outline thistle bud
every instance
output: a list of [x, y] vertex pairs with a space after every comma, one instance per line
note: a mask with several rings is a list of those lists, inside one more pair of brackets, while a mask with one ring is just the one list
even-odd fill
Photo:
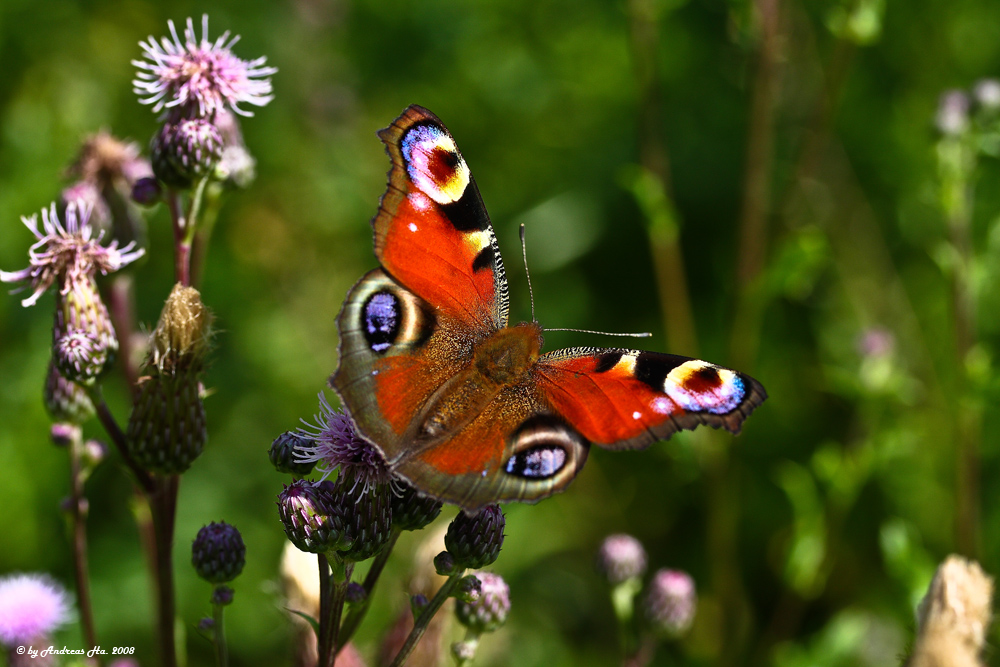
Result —
[[198, 377], [204, 366], [211, 335], [211, 314], [202, 303], [198, 291], [178, 284], [174, 288], [165, 305], [151, 342], [151, 347], [144, 369], [147, 373], [140, 381], [139, 393], [129, 421], [127, 433], [130, 453], [137, 463], [145, 469], [165, 474], [178, 474], [187, 470], [203, 449], [207, 438], [206, 419]]
[[232, 588], [224, 585], [215, 586], [211, 599], [211, 603], [216, 606], [227, 606], [231, 604], [234, 598], [234, 592]]
[[273, 441], [269, 451], [269, 457], [272, 464], [279, 472], [291, 474], [299, 477], [303, 477], [309, 474], [315, 466], [316, 460], [302, 461], [296, 457], [303, 452], [303, 448], [313, 446], [312, 440], [302, 435], [292, 431], [286, 431]]
[[612, 586], [620, 584], [630, 579], [642, 577], [646, 569], [646, 554], [642, 545], [636, 538], [626, 534], [617, 534], [606, 537], [598, 552], [596, 564], [598, 570]]
[[416, 594], [411, 597], [410, 604], [411, 602], [411, 608], [414, 618], [417, 618], [429, 604], [428, 598], [422, 594]]
[[693, 579], [684, 571], [662, 569], [657, 571], [643, 599], [643, 610], [646, 623], [655, 633], [666, 638], [676, 638], [687, 632], [693, 623], [697, 604], [697, 598]]
[[287, 537], [299, 550], [314, 553], [323, 553], [350, 545], [344, 529], [344, 520], [337, 507], [333, 503], [327, 484], [317, 485], [305, 480], [299, 480], [285, 487], [278, 497], [278, 510]]
[[389, 541], [391, 534], [391, 490], [387, 484], [371, 483], [367, 484], [354, 475], [342, 470], [333, 488], [333, 502], [344, 519], [346, 533], [350, 541], [350, 547], [341, 550], [339, 555], [346, 561], [355, 562], [366, 560], [379, 552]]
[[78, 385], [62, 376], [59, 372], [54, 363], [50, 361], [43, 393], [43, 400], [47, 410], [54, 421], [80, 425], [95, 415], [95, 408], [86, 392]]
[[356, 603], [364, 601], [367, 596], [367, 592], [364, 587], [364, 586], [356, 582], [351, 582], [347, 584], [345, 595], [347, 602], [352, 603]]
[[475, 575], [481, 582], [481, 594], [475, 601], [469, 602], [458, 600], [456, 606], [456, 615], [460, 623], [475, 633], [491, 632], [502, 626], [506, 621], [510, 608], [510, 595], [508, 586], [501, 576], [491, 572], [483, 572]]
[[481, 579], [476, 575], [469, 575], [462, 578], [459, 583], [454, 597], [462, 602], [469, 603], [475, 603], [481, 596], [483, 591]]
[[436, 573], [441, 576], [449, 576], [458, 572], [459, 568], [453, 556], [447, 551], [442, 551], [436, 556], [433, 561]]
[[89, 384], [102, 373], [107, 366], [108, 358], [108, 350], [101, 345], [93, 334], [83, 330], [73, 329], [54, 342], [53, 349], [53, 360], [60, 373], [68, 379], [83, 384]]
[[431, 497], [421, 495], [414, 487], [400, 479], [395, 481], [395, 489], [391, 499], [393, 526], [401, 530], [419, 530], [431, 523], [440, 514], [442, 507], [442, 502]]
[[162, 189], [157, 179], [152, 177], [144, 177], [137, 180], [134, 185], [131, 192], [131, 197], [134, 202], [143, 206], [152, 206], [160, 201], [162, 197]]
[[246, 549], [240, 532], [233, 526], [224, 522], [213, 522], [200, 529], [192, 545], [192, 564], [200, 577], [210, 583], [220, 584], [229, 582], [236, 578], [243, 570], [245, 563]]
[[935, 119], [936, 128], [941, 135], [948, 137], [954, 137], [962, 134], [969, 127], [969, 112], [970, 102], [968, 96], [961, 90], [950, 90], [941, 95]]
[[52, 425], [50, 432], [52, 443], [58, 447], [67, 447], [80, 438], [83, 433], [77, 424], [57, 422]]
[[180, 188], [189, 187], [192, 182], [203, 177], [211, 172], [219, 161], [223, 147], [222, 137], [219, 131], [211, 121], [203, 117], [185, 118], [169, 118], [152, 140], [151, 150], [153, 171], [159, 179], [168, 185]]
[[504, 537], [505, 517], [497, 504], [485, 506], [476, 514], [471, 516], [460, 511], [448, 528], [445, 538], [446, 548], [460, 566], [472, 569], [479, 569], [493, 563], [497, 558], [501, 549]]

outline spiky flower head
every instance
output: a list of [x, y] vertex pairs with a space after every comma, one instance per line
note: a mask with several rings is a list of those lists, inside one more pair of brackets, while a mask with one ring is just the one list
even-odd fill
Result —
[[596, 562], [597, 569], [607, 580], [612, 585], [618, 585], [630, 579], [641, 577], [645, 573], [647, 563], [645, 550], [639, 540], [630, 535], [624, 534], [614, 534], [607, 537], [602, 543], [598, 551]]
[[168, 185], [181, 188], [189, 187], [192, 183], [213, 171], [221, 158], [223, 147], [222, 135], [211, 121], [203, 117], [182, 118], [169, 118], [154, 137], [151, 145], [152, 165], [155, 176]]
[[253, 113], [239, 108], [240, 103], [263, 107], [273, 98], [270, 76], [277, 72], [277, 68], [265, 66], [266, 57], [245, 61], [235, 56], [231, 49], [239, 41], [239, 36], [231, 37], [228, 30], [213, 42], [208, 39], [208, 14], [202, 16], [202, 35], [200, 41], [196, 36], [192, 19], [188, 18], [182, 41], [172, 21], [167, 21], [172, 39], [161, 38], [159, 42], [152, 36], [140, 43], [146, 59], [131, 61], [139, 70], [133, 83], [135, 93], [140, 96], [140, 103], [153, 105], [153, 111], [158, 112], [163, 108], [186, 107], [205, 118], [228, 106], [237, 114], [249, 116]]
[[296, 480], [290, 485], [284, 487], [277, 500], [279, 514], [287, 537], [301, 552], [322, 553], [350, 546], [344, 527], [344, 520], [338, 508], [333, 502], [328, 483], [315, 484], [307, 480]]
[[241, 573], [245, 564], [246, 548], [239, 530], [225, 522], [213, 522], [201, 528], [192, 544], [192, 564], [200, 577], [210, 583], [220, 584], [230, 582]]
[[70, 619], [70, 600], [65, 588], [45, 574], [30, 574], [15, 574], [0, 578], [0, 642], [10, 647], [29, 643], [50, 637], [53, 631]]
[[79, 385], [63, 376], [56, 367], [54, 361], [50, 361], [43, 390], [43, 402], [53, 421], [79, 425], [84, 423], [95, 415], [95, 407], [84, 389]]
[[476, 599], [470, 602], [458, 600], [456, 606], [456, 614], [460, 623], [472, 631], [479, 634], [494, 631], [505, 623], [510, 609], [510, 596], [509, 587], [500, 575], [489, 572], [479, 572], [474, 576], [479, 579], [481, 586], [481, 593]]
[[206, 418], [198, 375], [202, 371], [210, 348], [212, 315], [202, 303], [197, 289], [177, 284], [166, 302], [156, 329], [153, 334], [149, 353], [144, 368], [147, 374], [140, 379], [139, 396], [136, 400], [127, 429], [129, 451], [137, 463], [145, 469], [165, 474], [178, 474], [185, 471], [203, 450], [207, 437]]
[[393, 482], [392, 511], [392, 521], [394, 526], [401, 530], [420, 530], [429, 524], [440, 514], [442, 507], [442, 502], [434, 498], [420, 494], [413, 486], [401, 479], [397, 479]]
[[660, 569], [656, 573], [647, 590], [642, 602], [643, 616], [649, 628], [661, 636], [668, 638], [676, 638], [687, 632], [693, 623], [697, 605], [697, 598], [694, 580], [687, 573], [679, 570]]
[[94, 334], [84, 330], [72, 329], [53, 343], [53, 360], [63, 376], [78, 382], [85, 383], [94, 379], [104, 370], [108, 361], [108, 349], [102, 346]]
[[484, 507], [474, 515], [469, 515], [463, 511], [458, 513], [449, 526], [445, 538], [445, 546], [461, 567], [478, 569], [493, 563], [499, 555], [504, 539], [505, 518], [499, 506], [494, 504]]
[[345, 561], [360, 562], [372, 557], [380, 551], [388, 542], [391, 536], [392, 521], [391, 500], [392, 492], [388, 484], [370, 482], [361, 474], [356, 473], [354, 468], [342, 468], [335, 483], [325, 482], [331, 490], [333, 501], [345, 522], [345, 531], [351, 546], [340, 550], [340, 555]]
[[314, 461], [301, 462], [297, 457], [303, 448], [312, 446], [312, 440], [297, 432], [287, 431], [273, 441], [269, 450], [269, 458], [272, 464], [278, 471], [301, 477], [309, 474], [315, 465]]
[[303, 431], [304, 436], [313, 440], [313, 446], [302, 448], [297, 458], [301, 462], [315, 462], [317, 471], [321, 473], [324, 479], [337, 470], [350, 474], [355, 483], [360, 483], [366, 490], [370, 487], [388, 484], [391, 478], [381, 453], [370, 443], [359, 436], [350, 417], [341, 411], [332, 409], [324, 394], [319, 393], [320, 413], [314, 417], [315, 424], [308, 424]]
[[47, 209], [42, 209], [42, 228], [38, 227], [38, 216], [22, 217], [23, 222], [38, 240], [29, 248], [29, 266], [21, 271], [8, 272], [0, 270], [0, 282], [17, 283], [27, 283], [14, 292], [31, 287], [32, 295], [21, 302], [26, 307], [34, 305], [40, 296], [57, 281], [62, 295], [68, 293], [73, 286], [93, 277], [97, 273], [106, 274], [116, 271], [142, 256], [145, 251], [131, 243], [121, 248], [117, 248], [117, 240], [104, 247], [100, 244], [104, 233], [95, 233], [89, 222], [91, 208], [73, 201], [66, 206], [66, 225], [61, 224], [55, 202]]
[[138, 143], [120, 140], [105, 130], [86, 137], [74, 162], [67, 171], [67, 175], [76, 178], [81, 182], [91, 184], [99, 191], [111, 186], [125, 185], [129, 189], [138, 180], [151, 174], [150, 164], [141, 154], [141, 150]]

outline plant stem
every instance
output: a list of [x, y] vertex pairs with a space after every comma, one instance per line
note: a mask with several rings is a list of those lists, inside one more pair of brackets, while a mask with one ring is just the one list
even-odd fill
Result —
[[220, 208], [221, 188], [217, 183], [206, 188], [204, 209], [193, 240], [191, 262], [191, 282], [194, 287], [200, 284], [208, 252], [208, 248]]
[[332, 585], [330, 569], [326, 555], [321, 553], [317, 557], [319, 572], [320, 606], [319, 611], [319, 632], [317, 640], [317, 646], [318, 658], [317, 667], [329, 667], [332, 661], [332, 627], [329, 621], [332, 592]]
[[464, 568], [461, 572], [450, 575], [447, 581], [443, 584], [434, 597], [415, 620], [414, 626], [403, 645], [389, 667], [401, 667], [409, 657], [416, 645], [427, 629], [433, 617], [444, 603], [451, 595], [464, 575]]
[[363, 587], [366, 595], [362, 601], [353, 604], [339, 631], [337, 653], [347, 644], [366, 615], [375, 586], [400, 534], [399, 530], [393, 529], [388, 543], [375, 557], [363, 583]]
[[134, 280], [131, 274], [125, 273], [118, 273], [111, 280], [108, 296], [110, 314], [119, 344], [119, 355], [121, 366], [133, 398], [138, 394], [138, 385], [139, 369], [135, 357], [135, 350], [133, 344], [133, 338], [135, 326], [135, 305]]
[[177, 190], [169, 188], [165, 196], [171, 216], [175, 248], [175, 281], [185, 286], [190, 285], [190, 243], [185, 241], [188, 226], [181, 205], [180, 194]]
[[214, 642], [216, 650], [216, 659], [218, 667], [228, 667], [228, 648], [225, 635], [224, 622], [224, 605], [218, 604], [213, 604], [214, 631]]
[[[82, 431], [75, 426], [69, 448], [71, 483], [71, 503], [68, 511], [72, 522], [74, 569], [78, 605], [84, 640], [88, 651], [97, 646], [89, 584], [88, 547], [86, 528], [86, 517], [84, 489], [84, 475], [81, 464], [81, 457], [83, 445]], [[101, 665], [100, 658], [94, 658], [94, 664]]]
[[156, 477], [156, 488], [150, 499], [156, 540], [157, 568], [157, 610], [160, 644], [159, 648], [163, 667], [176, 667], [175, 608], [172, 560], [172, 548], [175, 524], [176, 506], [180, 476], [172, 475], [165, 477]]

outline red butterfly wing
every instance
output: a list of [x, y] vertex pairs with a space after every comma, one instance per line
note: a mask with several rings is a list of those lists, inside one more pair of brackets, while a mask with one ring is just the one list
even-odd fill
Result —
[[610, 449], [640, 448], [668, 437], [676, 431], [704, 424], [738, 433], [745, 418], [768, 397], [760, 383], [747, 375], [699, 360], [668, 354], [630, 350], [589, 348], [573, 348], [545, 354], [539, 360], [535, 372], [539, 391], [557, 413], [561, 415], [591, 443]]
[[388, 127], [379, 132], [392, 162], [387, 192], [382, 197], [379, 211], [373, 221], [376, 254], [385, 271], [401, 284], [440, 311], [464, 322], [475, 331], [494, 330], [506, 326], [508, 303], [506, 279], [494, 232], [474, 178], [450, 133], [436, 116], [424, 108], [412, 105]]

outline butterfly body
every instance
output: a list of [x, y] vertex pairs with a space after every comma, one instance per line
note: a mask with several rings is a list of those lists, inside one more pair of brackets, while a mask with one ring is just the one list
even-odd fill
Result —
[[338, 317], [341, 362], [330, 381], [361, 435], [380, 449], [391, 469], [424, 493], [472, 509], [504, 500], [536, 501], [564, 488], [582, 468], [592, 443], [609, 449], [642, 448], [677, 431], [705, 424], [737, 432], [746, 416], [767, 397], [761, 385], [747, 375], [698, 360], [660, 353], [621, 349], [575, 348], [542, 353], [542, 329], [534, 321], [508, 326], [507, 284], [496, 238], [474, 180], [452, 137], [438, 118], [422, 107], [412, 106], [380, 134], [392, 161], [388, 187], [373, 222], [375, 250], [382, 267], [368, 273], [352, 288]]

